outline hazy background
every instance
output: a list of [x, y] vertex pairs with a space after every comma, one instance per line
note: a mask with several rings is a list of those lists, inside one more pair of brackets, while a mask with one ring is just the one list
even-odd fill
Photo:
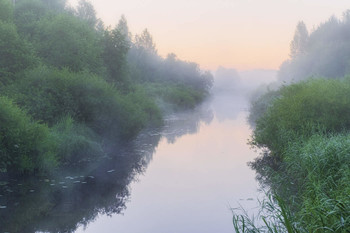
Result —
[[[332, 15], [339, 17], [350, 5], [350, 1], [346, 0], [249, 0], [127, 0], [90, 0], [95, 7], [98, 16], [108, 25], [114, 25], [123, 13], [126, 17], [132, 33], [139, 33], [147, 27], [153, 36], [160, 54], [164, 56], [170, 52], [174, 52], [181, 59], [198, 62], [204, 69], [216, 70], [218, 66], [234, 68], [241, 70], [252, 69], [278, 69], [279, 65], [289, 56], [289, 46], [296, 25], [299, 20], [304, 20], [309, 30], [326, 20]], [[68, 0], [72, 5], [76, 4], [77, 0]]]

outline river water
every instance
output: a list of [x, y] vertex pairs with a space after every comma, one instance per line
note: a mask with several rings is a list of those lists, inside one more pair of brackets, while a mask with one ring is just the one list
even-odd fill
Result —
[[257, 155], [247, 144], [251, 131], [246, 119], [247, 115], [248, 101], [241, 95], [226, 94], [215, 95], [193, 111], [171, 115], [166, 118], [164, 128], [145, 131], [135, 140], [126, 147], [117, 151], [113, 156], [58, 172], [55, 178], [49, 177], [32, 177], [20, 180], [0, 178], [0, 233], [7, 232], [13, 233], [50, 232], [102, 233], [216, 233], [233, 232], [231, 208], [240, 206], [252, 213], [257, 212], [258, 183], [255, 179], [255, 172], [247, 166], [247, 162], [252, 161]]
[[247, 166], [247, 162], [251, 161], [258, 155], [248, 147], [247, 141], [251, 133], [247, 120], [247, 101], [243, 96], [223, 94], [215, 96], [194, 111], [173, 116], [166, 120], [166, 128], [162, 130], [160, 140], [152, 155], [152, 159], [144, 173], [137, 176], [137, 181], [133, 181], [129, 186], [131, 194], [126, 204], [126, 208], [122, 213], [109, 216], [101, 214], [89, 225], [79, 227], [76, 232], [83, 233], [110, 233], [114, 232], [133, 233], [143, 233], [147, 232], [158, 233], [218, 233], [233, 232], [231, 207], [236, 207], [240, 205], [251, 212], [255, 211], [254, 207], [258, 206], [256, 201], [258, 194], [258, 185], [255, 179], [255, 173]]

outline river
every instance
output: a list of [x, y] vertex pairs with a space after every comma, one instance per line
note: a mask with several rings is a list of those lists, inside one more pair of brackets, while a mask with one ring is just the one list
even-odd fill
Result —
[[[247, 144], [251, 131], [246, 121], [247, 113], [247, 102], [242, 96], [220, 95], [199, 107], [196, 111], [178, 115], [167, 120], [167, 129], [162, 132], [162, 136], [151, 161], [145, 173], [138, 176], [138, 180], [130, 184], [131, 196], [122, 215], [107, 216], [102, 214], [92, 223], [85, 228], [81, 226], [76, 232], [92, 232], [109, 233], [113, 232], [136, 233], [143, 233], [147, 232], [158, 233], [200, 233], [233, 232], [231, 207], [237, 207], [239, 203], [248, 210], [257, 206], [256, 201], [258, 185], [255, 180], [255, 173], [247, 165], [247, 161], [252, 161], [256, 154]], [[174, 137], [175, 131], [179, 131], [180, 135]]]
[[5, 207], [0, 210], [0, 232], [31, 232], [122, 233], [217, 233], [233, 232], [231, 207], [241, 206], [252, 213], [257, 211], [258, 184], [255, 178], [255, 172], [247, 166], [247, 162], [252, 161], [257, 155], [247, 144], [251, 131], [246, 119], [248, 103], [242, 95], [222, 94], [213, 97], [192, 111], [168, 116], [162, 129], [143, 132], [128, 148], [117, 152], [118, 156], [107, 158], [90, 166], [62, 172], [53, 180], [44, 177], [32, 178], [24, 181], [20, 180], [1, 181], [0, 192], [0, 206]]

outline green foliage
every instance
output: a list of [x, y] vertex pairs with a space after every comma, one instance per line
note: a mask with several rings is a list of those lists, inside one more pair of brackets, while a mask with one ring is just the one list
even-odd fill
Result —
[[128, 32], [128, 28], [126, 23], [125, 18], [121, 18], [117, 26], [112, 30], [106, 30], [104, 34], [102, 42], [103, 48], [103, 52], [102, 57], [108, 73], [108, 78], [111, 82], [115, 83], [119, 90], [126, 92], [130, 90], [131, 81], [128, 72], [127, 58], [127, 54], [131, 46], [127, 32]]
[[[138, 134], [140, 130], [147, 126], [159, 126], [162, 122], [162, 117], [157, 103], [167, 102], [176, 109], [192, 108], [206, 96], [212, 83], [212, 75], [201, 72], [197, 64], [178, 60], [174, 55], [165, 60], [158, 55], [151, 34], [146, 30], [133, 42], [124, 15], [113, 30], [104, 28], [100, 20], [96, 16], [92, 5], [87, 1], [81, 0], [76, 10], [66, 7], [66, 0], [16, 0], [15, 4], [8, 0], [0, 0], [0, 84], [1, 94], [13, 99], [14, 103], [24, 111], [18, 110], [19, 117], [37, 127], [36, 135], [42, 133], [41, 144], [23, 132], [23, 137], [33, 142], [33, 148], [24, 153], [10, 150], [4, 154], [2, 164], [4, 168], [10, 168], [14, 173], [44, 171], [58, 163], [63, 164], [77, 163], [104, 156], [109, 143], [116, 143], [129, 140]], [[15, 128], [14, 124], [7, 130], [11, 132]], [[50, 148], [45, 147], [50, 140]]]
[[[262, 173], [265, 177], [265, 183], [267, 183], [278, 198], [284, 202], [285, 208], [288, 208], [286, 218], [290, 222], [289, 225], [296, 228], [292, 232], [346, 232], [350, 227], [350, 201], [349, 197], [350, 189], [350, 133], [344, 133], [342, 134], [314, 134], [307, 140], [296, 140], [289, 145], [284, 154], [284, 159], [279, 164], [278, 169], [272, 169], [271, 164], [256, 164], [265, 162], [262, 160], [258, 160], [253, 163], [253, 168], [264, 166]], [[279, 216], [278, 211], [270, 211], [273, 217]], [[273, 221], [272, 225], [282, 222], [283, 221]], [[247, 223], [247, 217], [243, 218]]]
[[291, 220], [299, 229], [291, 232], [346, 232], [350, 227], [350, 201], [349, 197], [350, 189], [350, 121], [348, 117], [350, 113], [350, 80], [348, 76], [342, 80], [313, 79], [281, 88], [278, 92], [278, 97], [269, 102], [268, 108], [257, 122], [251, 143], [252, 145], [271, 150], [250, 165], [259, 173], [258, 178], [265, 184], [269, 185], [273, 192], [283, 199], [289, 207], [292, 213]]
[[37, 63], [37, 59], [34, 55], [33, 49], [30, 44], [20, 38], [16, 30], [16, 26], [11, 23], [7, 23], [0, 21], [0, 82], [3, 84], [8, 82], [8, 79], [13, 79], [15, 74], [24, 70], [30, 68], [34, 67]]
[[102, 147], [101, 139], [96, 136], [94, 132], [83, 124], [77, 124], [70, 116], [63, 117], [51, 130], [52, 135], [55, 140], [57, 144], [57, 157], [59, 161], [63, 164], [72, 164], [99, 158], [103, 157], [105, 154]]
[[[80, 73], [73, 73], [67, 70], [58, 70], [41, 67], [27, 73], [24, 79], [8, 88], [7, 93], [13, 97], [19, 105], [28, 109], [28, 113], [32, 115], [35, 119], [44, 121], [50, 125], [55, 125], [63, 116], [70, 115], [76, 122], [85, 124], [99, 134], [115, 139], [128, 139], [136, 135], [146, 124], [152, 114], [158, 115], [155, 107], [151, 108], [147, 108], [148, 113], [146, 113], [144, 103], [149, 104], [147, 100], [141, 102], [133, 101], [136, 99], [148, 98], [144, 96], [136, 98], [135, 94], [125, 95], [119, 94], [118, 90], [99, 77], [86, 72]], [[32, 88], [28, 89], [29, 85]]]
[[12, 101], [5, 97], [0, 97], [0, 163], [1, 169], [11, 172], [32, 173], [39, 170], [43, 172], [55, 167], [57, 163], [54, 150], [55, 144], [50, 135], [49, 129], [46, 125], [40, 124], [34, 121], [22, 110], [12, 103]]
[[327, 80], [323, 79], [313, 80], [309, 80], [304, 82], [283, 87], [279, 91], [280, 97], [275, 100], [260, 119], [257, 120], [256, 128], [253, 135], [252, 144], [259, 147], [267, 147], [275, 154], [282, 155], [284, 150], [290, 142], [300, 137], [307, 138], [312, 135], [315, 131], [340, 132], [344, 130], [350, 129], [350, 119], [347, 117], [350, 113], [350, 78], [343, 80]]
[[65, 14], [60, 14], [55, 16], [45, 17], [38, 23], [36, 34], [34, 37], [33, 42], [38, 53], [45, 63], [58, 68], [67, 68], [75, 72], [86, 70], [96, 73], [101, 73], [103, 69], [101, 56], [102, 50], [100, 45], [99, 47], [99, 39], [97, 35], [88, 24], [71, 15]]
[[291, 233], [296, 233], [303, 232], [298, 225], [293, 222], [293, 217], [288, 207], [285, 203], [278, 195], [268, 193], [266, 199], [260, 202], [261, 208], [258, 215], [250, 217], [246, 211], [242, 208], [233, 208], [232, 211], [233, 215], [233, 219], [232, 219], [235, 232], [238, 233], [278, 233], [282, 232]]
[[292, 144], [286, 152], [283, 173], [281, 179], [292, 182], [300, 188], [299, 192], [295, 199], [300, 201], [298, 203], [296, 216], [300, 223], [308, 232], [312, 232], [316, 229], [323, 230], [323, 232], [346, 232], [350, 227], [350, 201], [349, 197], [350, 189], [350, 134], [345, 134], [328, 136], [320, 134], [315, 134], [307, 142], [297, 142]]
[[77, 17], [87, 22], [88, 25], [93, 28], [96, 26], [97, 22], [96, 12], [92, 4], [89, 2], [85, 0], [80, 0], [79, 2], [75, 13]]
[[149, 96], [151, 96], [161, 102], [166, 102], [161, 105], [170, 105], [168, 108], [175, 110], [182, 110], [194, 108], [198, 104], [207, 96], [207, 93], [199, 90], [194, 89], [190, 87], [187, 87], [183, 85], [169, 84], [153, 83], [155, 84], [148, 84], [144, 85], [145, 88]]
[[24, 37], [32, 40], [32, 36], [36, 34], [35, 33], [37, 29], [38, 23], [44, 16], [48, 14], [48, 10], [45, 6], [43, 2], [39, 0], [26, 0], [16, 3], [14, 14], [14, 21], [18, 29], [19, 34], [20, 34]]
[[274, 101], [274, 100], [278, 98], [280, 94], [279, 91], [273, 90], [269, 90], [269, 88], [266, 92], [258, 97], [252, 99], [249, 111], [249, 115], [248, 119], [250, 124], [255, 125], [256, 121], [263, 116]]
[[10, 0], [0, 0], [0, 21], [7, 22], [9, 23], [13, 21], [13, 8], [12, 4]]

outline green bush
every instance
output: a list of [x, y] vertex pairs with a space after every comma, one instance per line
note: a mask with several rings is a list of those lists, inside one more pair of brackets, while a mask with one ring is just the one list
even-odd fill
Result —
[[44, 17], [37, 23], [33, 37], [32, 42], [41, 59], [47, 64], [59, 68], [67, 68], [72, 71], [77, 72], [85, 70], [95, 73], [100, 73], [104, 70], [101, 56], [102, 50], [99, 40], [98, 34], [94, 31], [91, 28], [88, 24], [73, 16], [68, 14], [56, 14], [58, 15]]
[[69, 164], [82, 162], [100, 158], [104, 156], [105, 152], [103, 150], [101, 139], [90, 129], [84, 125], [75, 123], [73, 119], [69, 115], [63, 118], [51, 129], [52, 135], [57, 145], [57, 159], [63, 164]]
[[63, 117], [69, 115], [78, 123], [84, 124], [98, 134], [114, 140], [119, 139], [128, 139], [136, 135], [147, 123], [153, 115], [159, 117], [159, 113], [157, 109], [147, 97], [137, 92], [126, 95], [120, 95], [117, 89], [99, 77], [86, 72], [76, 73], [72, 73], [67, 70], [61, 70], [51, 69], [44, 67], [40, 67], [27, 73], [26, 77], [17, 83], [7, 88], [6, 93], [15, 99], [18, 104], [27, 109], [29, 114], [33, 116], [36, 120], [40, 120], [47, 123], [51, 126], [57, 123]]
[[350, 113], [350, 77], [343, 80], [336, 80], [314, 79], [284, 87], [279, 90], [280, 94], [279, 98], [275, 99], [264, 115], [256, 121], [256, 127], [251, 144], [260, 147], [267, 147], [275, 154], [281, 155], [288, 144], [294, 140], [301, 137], [306, 139], [316, 132], [322, 131], [331, 132], [339, 132], [350, 129], [350, 118], [348, 117]]
[[10, 0], [0, 0], [0, 21], [7, 22], [12, 22], [13, 20], [13, 8], [12, 4]]
[[30, 44], [20, 38], [17, 32], [16, 26], [11, 23], [2, 22], [0, 19], [0, 79], [1, 77], [0, 83], [5, 84], [14, 78], [15, 73], [20, 72], [28, 68], [32, 68], [37, 64], [38, 60], [34, 55], [34, 52]]
[[193, 108], [202, 101], [208, 94], [206, 90], [200, 90], [178, 84], [162, 83], [155, 83], [149, 84], [144, 85], [148, 95], [155, 99], [159, 99], [169, 105], [172, 110], [183, 110]]
[[299, 232], [346, 232], [350, 227], [350, 203], [349, 199], [350, 187], [350, 117], [350, 78], [346, 77], [342, 80], [311, 79], [303, 82], [283, 87], [278, 91], [279, 95], [270, 102], [264, 114], [256, 122], [256, 128], [253, 133], [251, 144], [258, 147], [270, 149], [270, 153], [265, 153], [263, 157], [258, 159], [250, 165], [259, 173], [258, 178], [265, 184], [269, 185], [273, 193], [275, 193], [285, 201], [292, 213], [292, 219]]
[[46, 125], [40, 124], [34, 121], [23, 111], [14, 104], [7, 97], [0, 97], [0, 165], [2, 170], [17, 173], [32, 173], [39, 170], [42, 171], [47, 171], [55, 167], [57, 163], [55, 156], [55, 144]]

